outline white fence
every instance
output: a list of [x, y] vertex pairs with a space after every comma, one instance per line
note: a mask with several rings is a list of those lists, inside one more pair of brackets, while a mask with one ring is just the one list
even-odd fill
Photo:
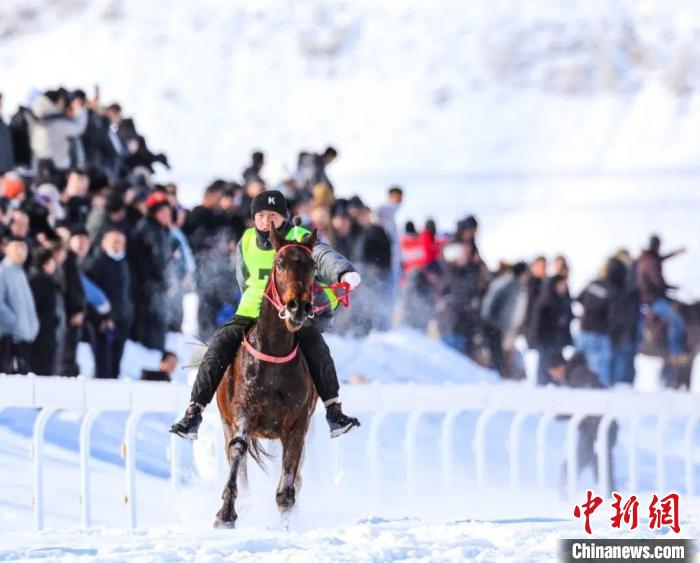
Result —
[[[550, 387], [535, 388], [522, 384], [504, 383], [497, 385], [416, 385], [409, 384], [344, 386], [343, 399], [348, 411], [356, 413], [371, 413], [366, 450], [371, 480], [377, 484], [381, 473], [381, 428], [390, 414], [406, 413], [403, 454], [409, 491], [415, 489], [418, 445], [418, 431], [423, 417], [430, 413], [441, 414], [440, 443], [443, 487], [448, 487], [456, 468], [454, 444], [459, 432], [459, 415], [466, 412], [478, 412], [473, 441], [477, 487], [488, 486], [489, 470], [486, 449], [491, 420], [499, 413], [513, 413], [505, 446], [508, 455], [510, 487], [518, 487], [521, 475], [521, 461], [518, 454], [523, 425], [528, 417], [537, 417], [535, 444], [537, 484], [545, 488], [545, 468], [551, 462], [545, 439], [556, 415], [568, 415], [565, 444], [568, 493], [573, 496], [577, 489], [577, 456], [578, 426], [585, 416], [601, 416], [595, 451], [606, 452], [609, 426], [616, 419], [630, 421], [631, 427], [628, 450], [630, 489], [634, 490], [638, 481], [637, 446], [638, 434], [635, 430], [640, 420], [650, 416], [656, 418], [655, 454], [656, 458], [655, 475], [657, 489], [664, 490], [666, 481], [665, 470], [664, 431], [670, 418], [685, 418], [684, 442], [686, 494], [695, 495], [694, 470], [694, 437], [700, 418], [700, 394], [667, 391], [645, 395], [630, 391], [585, 390]], [[122, 449], [126, 467], [124, 480], [127, 523], [131, 528], [137, 525], [136, 471], [135, 444], [137, 426], [143, 414], [158, 412], [181, 414], [189, 400], [189, 388], [183, 385], [121, 380], [113, 381], [51, 377], [0, 376], [0, 410], [9, 407], [41, 408], [34, 424], [32, 453], [35, 527], [42, 530], [44, 522], [43, 457], [44, 430], [51, 415], [61, 409], [85, 410], [79, 433], [82, 526], [91, 526], [90, 459], [91, 430], [96, 417], [103, 411], [129, 411]], [[170, 456], [172, 484], [175, 488], [182, 440], [172, 436]], [[605, 494], [610, 470], [607, 455], [598, 455], [599, 491]]]

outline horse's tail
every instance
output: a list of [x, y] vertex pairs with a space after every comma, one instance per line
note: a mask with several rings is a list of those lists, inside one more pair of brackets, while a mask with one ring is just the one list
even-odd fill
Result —
[[260, 442], [257, 438], [250, 438], [248, 451], [253, 459], [261, 468], [261, 469], [266, 470], [266, 466], [265, 461], [273, 458], [273, 456], [266, 451], [262, 446]]

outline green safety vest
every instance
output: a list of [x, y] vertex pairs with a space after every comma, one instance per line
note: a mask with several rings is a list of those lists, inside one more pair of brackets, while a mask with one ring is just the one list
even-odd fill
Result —
[[[268, 250], [260, 249], [257, 244], [255, 227], [247, 228], [241, 239], [241, 252], [243, 261], [249, 277], [245, 281], [245, 289], [235, 314], [258, 319], [265, 291], [273, 265], [275, 253], [273, 249]], [[287, 232], [286, 240], [300, 243], [311, 232], [303, 227], [294, 226]], [[335, 295], [331, 289], [323, 286], [334, 310], [338, 304], [335, 300]]]

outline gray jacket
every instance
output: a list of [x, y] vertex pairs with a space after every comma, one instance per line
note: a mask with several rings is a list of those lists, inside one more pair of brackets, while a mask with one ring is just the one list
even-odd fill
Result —
[[32, 113], [28, 119], [29, 124], [30, 144], [35, 159], [51, 159], [56, 167], [63, 170], [70, 167], [70, 137], [80, 137], [86, 129], [88, 116], [87, 112], [84, 108], [80, 110], [74, 119], [64, 116], [52, 102], [47, 97], [42, 95], [33, 102], [31, 107]]
[[481, 307], [481, 318], [488, 324], [502, 331], [517, 330], [524, 320], [526, 307], [518, 307], [519, 299], [527, 299], [525, 289], [510, 271], [497, 277], [489, 286]]
[[[313, 248], [312, 255], [316, 264], [316, 275], [319, 282], [330, 285], [338, 282], [345, 273], [357, 271], [350, 261], [327, 244], [318, 240]], [[236, 259], [236, 276], [242, 294], [245, 290], [248, 273], [243, 259], [240, 241], [237, 246]], [[329, 327], [333, 311], [332, 307], [328, 307], [313, 319], [313, 325], [323, 331]], [[318, 306], [328, 303], [328, 298], [324, 292], [316, 292], [313, 305]], [[263, 241], [258, 236], [258, 247], [271, 248], [269, 241]], [[286, 223], [282, 230], [285, 235], [292, 226]]]
[[34, 342], [39, 330], [39, 323], [31, 290], [27, 277], [22, 267], [14, 265], [6, 258], [0, 265], [0, 336], [9, 336], [18, 341], [25, 342]]

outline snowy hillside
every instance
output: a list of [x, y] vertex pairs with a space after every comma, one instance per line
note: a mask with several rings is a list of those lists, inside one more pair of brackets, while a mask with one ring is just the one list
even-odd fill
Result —
[[277, 160], [277, 173], [282, 165], [293, 166], [297, 148], [315, 148], [331, 141], [342, 149], [335, 175], [351, 188], [352, 180], [387, 174], [415, 175], [643, 170], [695, 168], [700, 142], [695, 134], [700, 117], [700, 39], [696, 32], [700, 17], [696, 3], [685, 0], [667, 2], [605, 1], [501, 0], [497, 2], [311, 2], [300, 5], [279, 0], [259, 2], [102, 0], [87, 2], [7, 0], [0, 6], [0, 66], [9, 108], [24, 99], [31, 88], [101, 84], [106, 102], [119, 98], [157, 148], [170, 150], [176, 176], [198, 187], [214, 175], [238, 173], [251, 147], [265, 147]]

